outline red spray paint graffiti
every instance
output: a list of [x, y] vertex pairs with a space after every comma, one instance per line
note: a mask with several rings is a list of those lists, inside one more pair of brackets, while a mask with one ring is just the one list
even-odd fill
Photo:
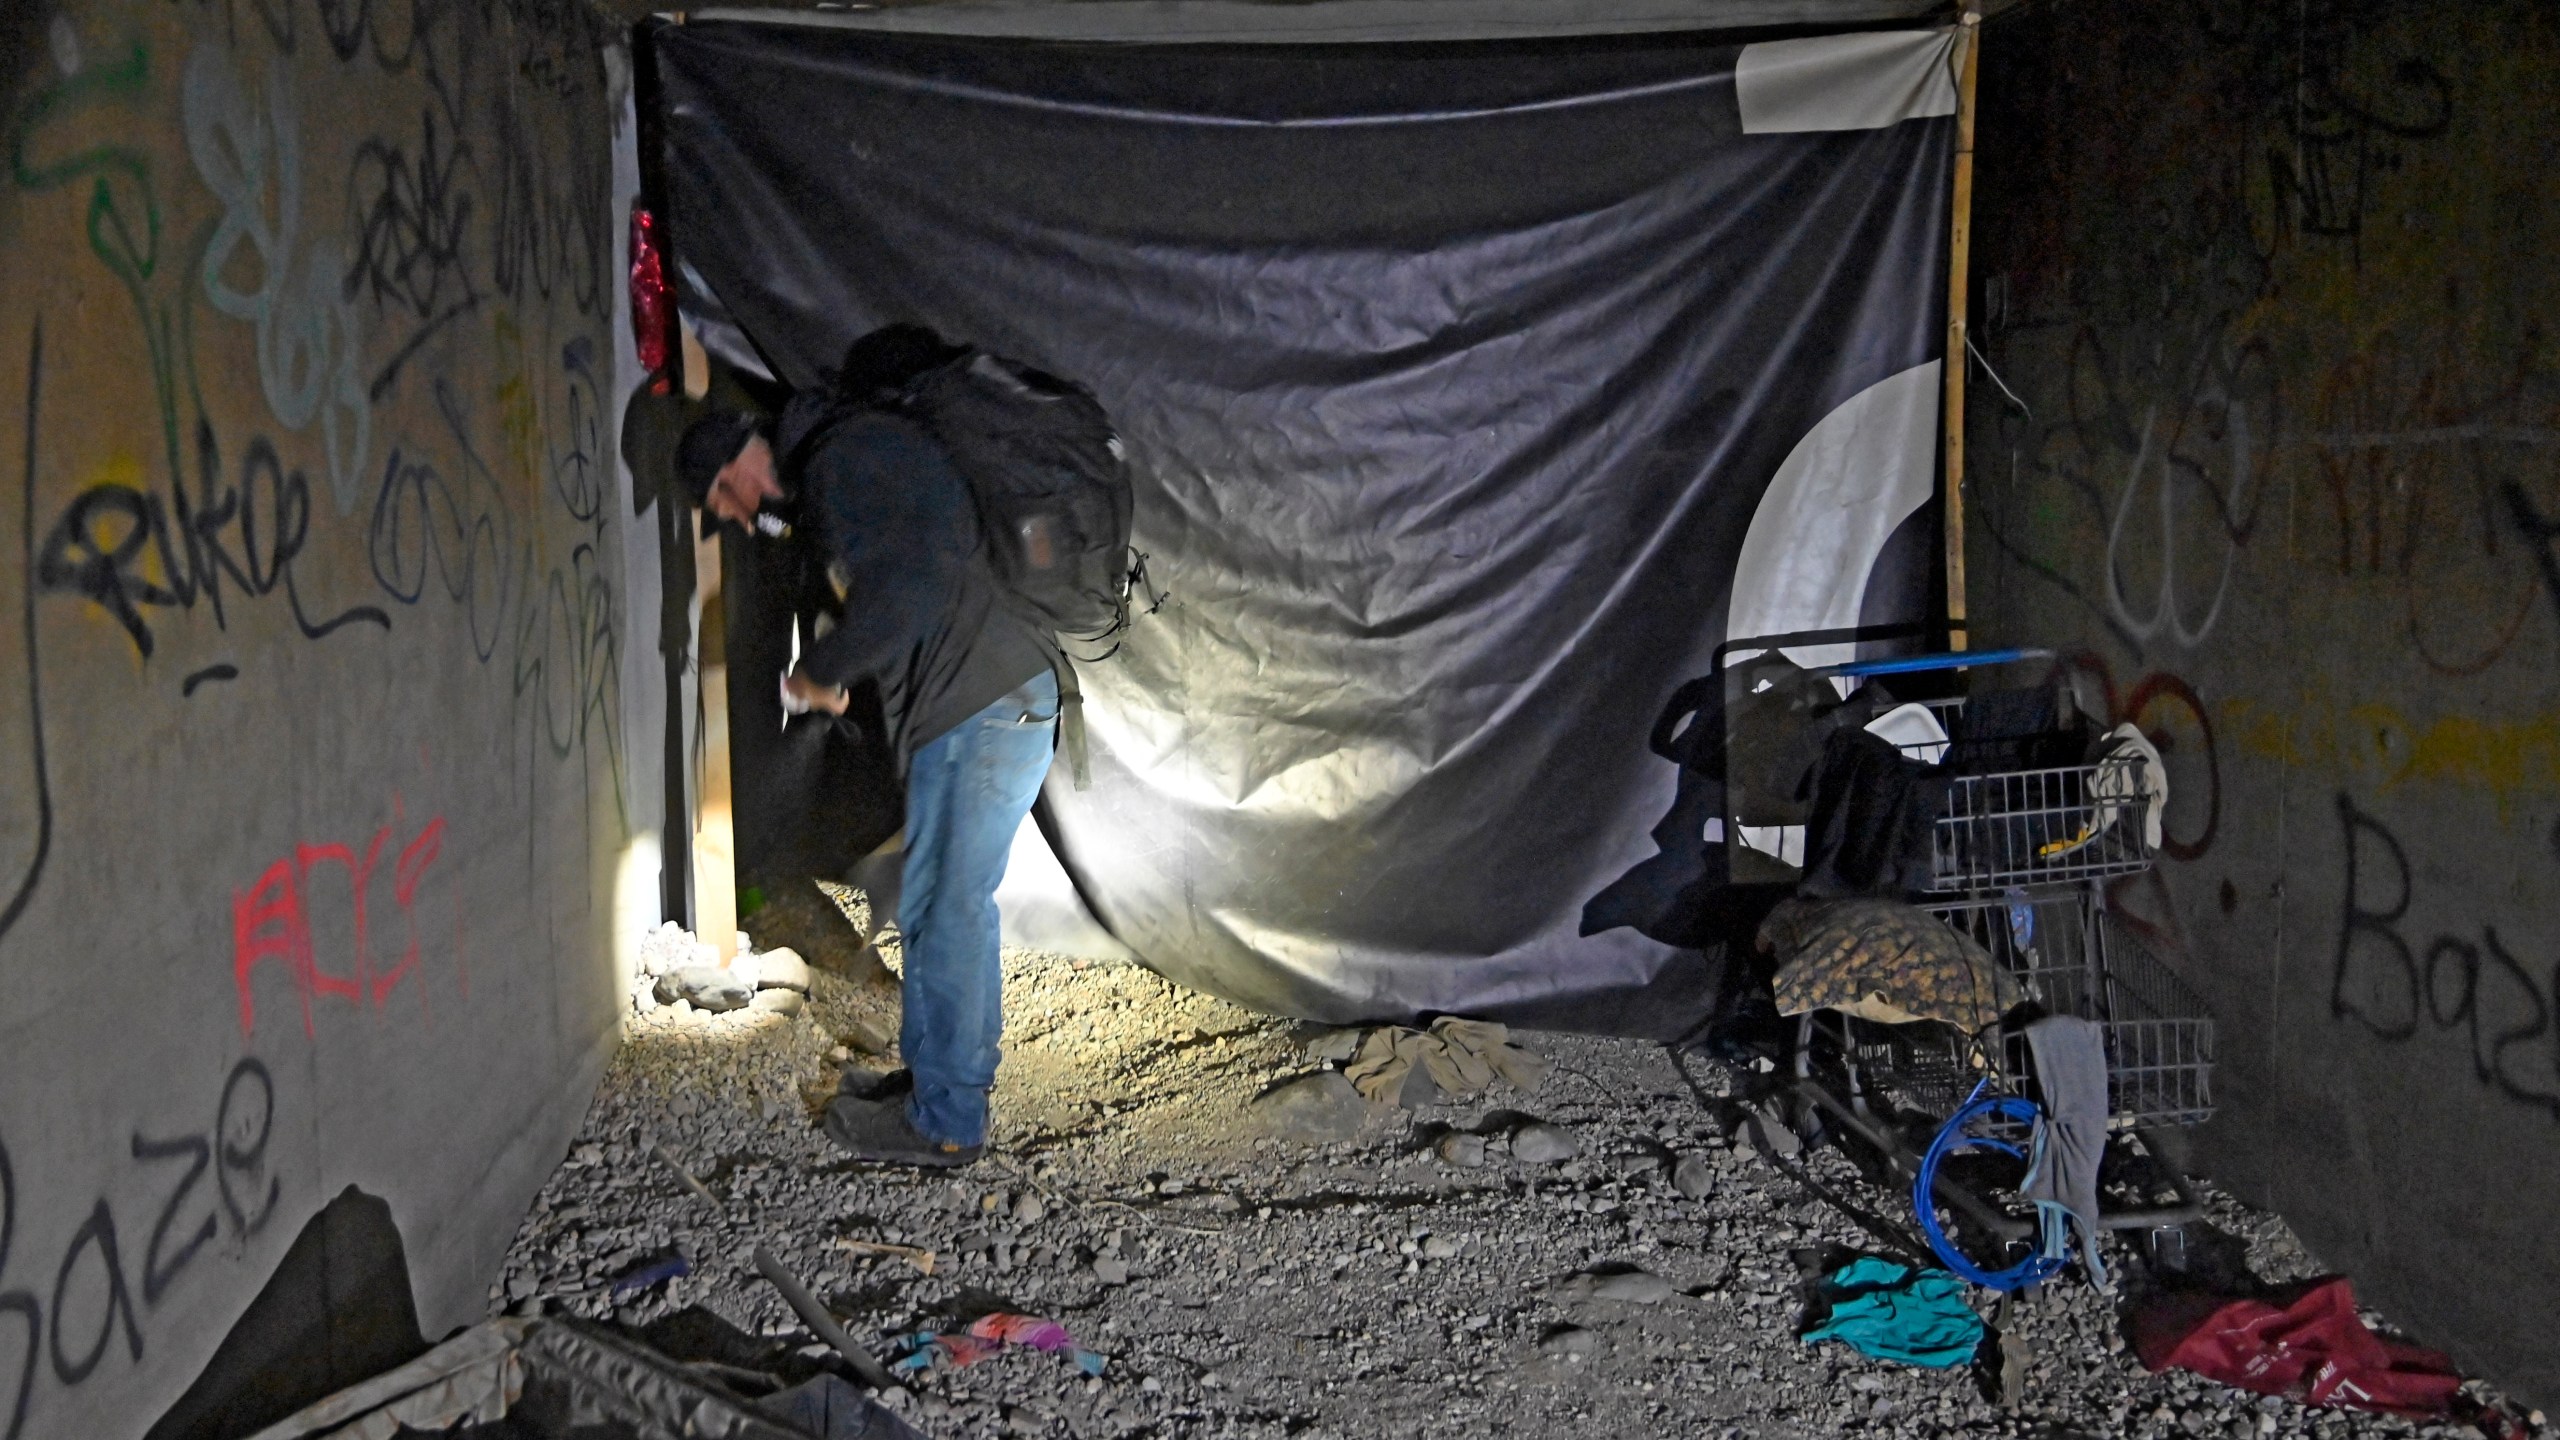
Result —
[[[298, 994], [306, 1037], [316, 1035], [314, 1003], [318, 996], [332, 996], [381, 1010], [392, 992], [420, 965], [422, 947], [414, 909], [422, 881], [439, 856], [446, 826], [441, 815], [428, 821], [393, 857], [392, 896], [407, 931], [407, 945], [394, 963], [376, 972], [366, 897], [394, 828], [388, 824], [375, 831], [360, 855], [345, 843], [304, 844], [270, 864], [253, 884], [233, 896], [234, 977], [244, 1038], [254, 1033], [255, 1007], [252, 982], [258, 965], [271, 961], [285, 967]], [[344, 870], [352, 900], [352, 958], [346, 970], [322, 969], [312, 936], [311, 909], [314, 870], [330, 864]]]

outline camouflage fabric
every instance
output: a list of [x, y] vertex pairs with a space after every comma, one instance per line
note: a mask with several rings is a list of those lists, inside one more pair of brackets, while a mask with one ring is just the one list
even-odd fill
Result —
[[1926, 912], [1896, 900], [1872, 897], [1819, 900], [1798, 897], [1777, 905], [1759, 930], [1758, 945], [1780, 959], [1775, 984], [1777, 1009], [1788, 1016], [1826, 1008], [1887, 1024], [1936, 1019], [1970, 1033], [1987, 1029], [2025, 996], [2019, 984], [1979, 943]]

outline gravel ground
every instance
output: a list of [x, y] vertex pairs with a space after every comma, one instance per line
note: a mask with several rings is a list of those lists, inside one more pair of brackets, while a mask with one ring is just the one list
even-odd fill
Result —
[[[953, 1178], [847, 1164], [813, 1124], [843, 1065], [887, 1070], [896, 991], [820, 973], [801, 1014], [637, 1012], [568, 1160], [537, 1200], [510, 1252], [492, 1307], [545, 1308], [639, 1323], [699, 1303], [749, 1332], [809, 1339], [749, 1261], [761, 1242], [804, 1277], [855, 1335], [888, 1352], [891, 1337], [1002, 1307], [1056, 1318], [1110, 1362], [1099, 1380], [1048, 1354], [1012, 1351], [885, 1396], [935, 1440], [966, 1436], [1935, 1436], [2322, 1437], [2474, 1434], [2266, 1400], [2178, 1374], [2147, 1376], [2119, 1339], [2114, 1303], [2074, 1279], [2016, 1307], [2004, 1327], [2025, 1340], [2025, 1387], [2014, 1409], [1991, 1404], [1970, 1372], [1905, 1369], [1796, 1339], [1798, 1251], [1874, 1244], [1853, 1222], [1737, 1141], [1656, 1046], [1561, 1035], [1518, 1036], [1556, 1064], [1542, 1089], [1411, 1111], [1382, 1106], [1336, 1142], [1280, 1137], [1254, 1096], [1315, 1069], [1302, 1028], [1174, 987], [1143, 969], [1020, 952], [1006, 955], [1008, 1034], [989, 1158]], [[2318, 1273], [2281, 1221], [2214, 1194], [2210, 1215], [2270, 1280]], [[1881, 1214], [1902, 1207], [1828, 1149], [1806, 1157], [1809, 1176]], [[670, 1244], [693, 1271], [616, 1305], [611, 1279]], [[1529, 1163], [1507, 1141], [1531, 1116], [1567, 1128], [1581, 1153], [1561, 1163]], [[720, 1204], [690, 1196], [649, 1151], [656, 1141], [710, 1185]], [[935, 1263], [846, 1248], [842, 1240], [923, 1247]], [[1635, 1269], [1668, 1282], [1594, 1282]]]

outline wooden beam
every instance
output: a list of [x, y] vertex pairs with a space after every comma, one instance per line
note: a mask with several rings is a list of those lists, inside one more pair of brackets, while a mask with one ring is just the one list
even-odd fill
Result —
[[701, 748], [697, 814], [692, 839], [696, 939], [712, 945], [722, 966], [730, 964], [736, 954], [737, 914], [727, 671], [725, 663], [725, 602], [721, 573], [721, 544], [716, 528], [705, 538], [697, 527], [696, 568], [700, 621], [696, 647]]
[[1947, 293], [1947, 325], [1944, 370], [1945, 563], [1951, 647], [1959, 650], [1967, 647], [1964, 491], [1964, 411], [1967, 368], [1967, 314], [1977, 66], [1981, 17], [1979, 0], [1969, 0], [1959, 28], [1957, 137], [1952, 186], [1950, 265]]

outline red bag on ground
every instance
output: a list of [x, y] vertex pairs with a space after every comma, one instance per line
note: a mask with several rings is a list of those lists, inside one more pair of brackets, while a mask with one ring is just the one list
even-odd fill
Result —
[[2233, 1386], [2314, 1405], [2356, 1408], [2421, 1420], [2451, 1414], [2462, 1380], [2448, 1355], [2387, 1340], [2370, 1331], [2357, 1313], [2349, 1280], [2339, 1275], [2278, 1291], [2271, 1300], [2237, 1299], [2206, 1294], [2171, 1293], [2148, 1302], [2132, 1315], [2134, 1346], [2147, 1369], [2184, 1368]]

